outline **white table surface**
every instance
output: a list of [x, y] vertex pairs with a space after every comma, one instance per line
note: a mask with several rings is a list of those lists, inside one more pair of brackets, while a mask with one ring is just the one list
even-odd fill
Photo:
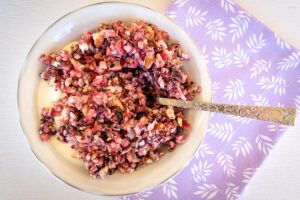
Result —
[[[39, 35], [53, 22], [66, 13], [91, 3], [100, 2], [95, 0], [70, 0], [66, 1], [58, 0], [0, 0], [0, 106], [0, 199], [28, 199], [32, 200], [75, 199], [96, 200], [109, 198], [99, 197], [76, 190], [54, 178], [39, 164], [32, 154], [19, 125], [16, 99], [17, 83], [18, 76], [23, 62], [27, 53]], [[284, 199], [293, 200], [300, 199], [300, 155], [300, 118], [298, 115], [296, 126], [289, 129], [276, 146], [248, 186], [241, 198], [243, 200], [279, 200]], [[300, 50], [300, 0], [235, 0], [242, 6]], [[130, 0], [133, 2], [146, 5], [160, 11], [164, 10], [169, 5], [169, 0]]]

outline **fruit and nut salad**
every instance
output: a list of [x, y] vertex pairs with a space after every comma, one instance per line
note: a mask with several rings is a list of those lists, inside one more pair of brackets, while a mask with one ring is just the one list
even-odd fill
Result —
[[57, 90], [61, 91], [62, 95], [52, 106], [43, 108], [41, 114], [41, 121], [39, 131], [41, 140], [46, 142], [52, 137], [56, 137], [60, 141], [69, 145], [76, 153], [77, 157], [83, 160], [91, 176], [102, 178], [117, 171], [126, 172], [131, 172], [148, 163], [152, 163], [159, 160], [167, 150], [171, 151], [175, 149], [177, 145], [183, 144], [188, 136], [183, 132], [190, 127], [181, 108], [159, 105], [156, 101], [156, 97], [162, 97], [186, 100], [192, 100], [196, 93], [201, 93], [201, 88], [193, 83], [182, 70], [185, 61], [189, 60], [188, 55], [184, 53], [179, 44], [170, 42], [168, 33], [160, 29], [155, 25], [140, 20], [128, 25], [121, 21], [100, 24], [98, 28], [92, 32], [84, 32], [78, 41], [71, 43], [64, 48], [46, 55], [41, 55], [40, 60], [45, 67], [40, 77]]

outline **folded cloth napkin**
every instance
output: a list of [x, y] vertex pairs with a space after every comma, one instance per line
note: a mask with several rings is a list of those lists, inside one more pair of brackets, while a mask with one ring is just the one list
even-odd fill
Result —
[[[295, 106], [300, 110], [300, 52], [284, 41], [277, 35], [231, 0], [174, 0], [165, 14], [181, 26], [190, 34], [201, 50], [209, 69], [212, 81], [213, 95], [214, 102], [266, 106]], [[151, 190], [128, 197], [122, 197], [122, 199], [204, 199], [231, 200], [238, 199], [241, 193], [257, 169], [269, 153], [277, 141], [288, 127], [277, 124], [238, 117], [226, 116], [222, 114], [213, 114], [207, 132], [205, 139], [194, 158], [184, 170], [166, 183]]]

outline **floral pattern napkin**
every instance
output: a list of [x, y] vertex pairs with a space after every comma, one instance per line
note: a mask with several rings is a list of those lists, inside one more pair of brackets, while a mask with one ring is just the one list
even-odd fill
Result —
[[[190, 34], [201, 50], [209, 69], [212, 81], [213, 95], [214, 102], [266, 106], [294, 106], [300, 109], [300, 52], [284, 41], [277, 35], [243, 9], [236, 5], [233, 0], [174, 0], [165, 14], [181, 26]], [[120, 197], [124, 200], [143, 199], [199, 199], [234, 200], [239, 198], [244, 188], [273, 147], [276, 142], [288, 127], [277, 124], [238, 117], [226, 116], [222, 114], [213, 114], [207, 132], [205, 139], [194, 158], [184, 170], [166, 183], [151, 190], [131, 196]]]

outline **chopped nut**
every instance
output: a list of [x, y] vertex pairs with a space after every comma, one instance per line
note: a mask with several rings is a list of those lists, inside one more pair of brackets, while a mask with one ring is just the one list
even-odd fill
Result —
[[126, 30], [125, 33], [127, 36], [130, 36], [130, 31]]
[[73, 59], [70, 59], [70, 61], [72, 64], [75, 70], [80, 71], [83, 69], [84, 69], [84, 65], [83, 65], [79, 62]]
[[149, 39], [153, 39], [154, 37], [154, 32], [152, 28], [150, 27], [152, 26], [147, 26], [146, 29], [149, 34]]
[[93, 87], [89, 85], [85, 85], [84, 87], [83, 85], [83, 89], [82, 92], [85, 93], [89, 92], [89, 91], [93, 90]]
[[82, 53], [86, 52], [89, 48], [88, 44], [84, 42], [82, 43], [81, 44], [80, 42], [79, 47], [82, 52]]
[[171, 119], [175, 119], [175, 117], [174, 110], [172, 106], [169, 106], [166, 111], [167, 116]]
[[72, 42], [68, 44], [63, 47], [63, 50], [67, 51], [69, 54], [73, 53], [75, 45], [76, 45], [80, 44], [76, 41], [74, 42]]
[[182, 127], [182, 121], [183, 121], [181, 117], [178, 117], [177, 120], [178, 125], [181, 127]]
[[51, 62], [51, 65], [55, 67], [59, 67], [60, 65], [60, 63], [58, 61], [54, 60]]
[[102, 69], [107, 69], [107, 65], [106, 62], [102, 61], [99, 62], [99, 67]]
[[154, 129], [156, 130], [160, 130], [164, 128], [164, 124], [162, 123], [158, 123], [156, 124]]
[[114, 71], [119, 71], [123, 68], [122, 67], [120, 63], [120, 61], [114, 61], [113, 66], [109, 68], [109, 70]]
[[142, 125], [146, 125], [148, 122], [148, 118], [144, 116], [142, 116], [139, 121]]
[[89, 110], [88, 105], [83, 105], [82, 109], [81, 110], [84, 116], [86, 116], [88, 112], [88, 108]]
[[152, 112], [153, 114], [157, 114], [158, 112], [158, 110], [157, 109], [153, 109]]
[[145, 59], [145, 68], [149, 69], [152, 65], [154, 62], [154, 58], [152, 57], [146, 56]]
[[158, 81], [160, 88], [163, 88], [161, 89], [165, 88], [165, 84], [166, 86], [165, 82], [162, 77], [159, 77]]
[[121, 93], [122, 91], [122, 87], [118, 86], [110, 86], [106, 88], [108, 89], [113, 93]]
[[95, 47], [99, 48], [103, 42], [104, 40], [104, 32], [102, 29], [102, 31], [94, 33], [92, 35], [94, 42]]
[[108, 166], [106, 166], [102, 168], [98, 173], [98, 175], [101, 176], [99, 177], [103, 179], [107, 174], [109, 169]]
[[167, 44], [162, 40], [158, 40], [160, 41], [156, 42], [156, 44], [159, 48], [160, 47], [164, 49], [167, 49]]
[[118, 98], [115, 96], [113, 96], [112, 99], [111, 98], [113, 104], [118, 107], [123, 111], [124, 109], [124, 107], [122, 103], [119, 99], [120, 98]]

